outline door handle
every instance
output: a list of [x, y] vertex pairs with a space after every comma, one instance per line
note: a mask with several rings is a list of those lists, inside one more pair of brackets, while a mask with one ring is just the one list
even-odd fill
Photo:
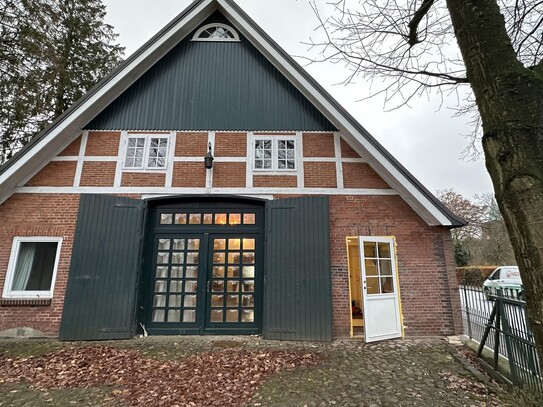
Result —
[[210, 291], [211, 282], [209, 279], [207, 282], [207, 293], [211, 292]]

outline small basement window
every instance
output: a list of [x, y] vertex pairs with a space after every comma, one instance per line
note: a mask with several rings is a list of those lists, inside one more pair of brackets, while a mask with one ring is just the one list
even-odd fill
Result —
[[62, 242], [62, 238], [54, 237], [15, 237], [14, 239], [5, 282], [3, 294], [3, 298], [52, 298], [60, 254], [60, 247]]
[[124, 164], [124, 169], [165, 169], [167, 165], [168, 143], [168, 137], [157, 137], [141, 135], [136, 136], [129, 136], [127, 140]]
[[258, 171], [294, 171], [297, 169], [296, 162], [296, 142], [295, 138], [277, 138], [258, 138], [254, 140], [254, 169]]
[[236, 41], [240, 41], [239, 35], [234, 29], [227, 25], [218, 23], [213, 23], [204, 26], [197, 30], [192, 39], [194, 41], [229, 41], [231, 42]]

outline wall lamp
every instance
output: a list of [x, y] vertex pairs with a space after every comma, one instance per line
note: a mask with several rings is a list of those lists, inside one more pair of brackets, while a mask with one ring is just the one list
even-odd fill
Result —
[[204, 162], [206, 170], [207, 169], [212, 169], [213, 165], [214, 158], [211, 151], [212, 149], [211, 143], [208, 143], [208, 151], [204, 158]]

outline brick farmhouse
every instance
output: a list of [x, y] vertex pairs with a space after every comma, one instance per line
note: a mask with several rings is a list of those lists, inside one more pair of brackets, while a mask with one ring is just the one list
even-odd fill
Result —
[[327, 341], [339, 337], [359, 336], [371, 341], [408, 336], [453, 334], [459, 330], [458, 305], [450, 229], [464, 224], [451, 213], [399, 163], [315, 81], [231, 0], [197, 0], [0, 168], [0, 335], [48, 335], [67, 340], [128, 338], [136, 334], [259, 334], [272, 339]]

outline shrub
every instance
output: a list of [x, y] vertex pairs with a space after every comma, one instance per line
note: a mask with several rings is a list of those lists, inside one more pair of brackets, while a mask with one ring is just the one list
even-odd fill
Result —
[[457, 280], [459, 284], [466, 285], [482, 286], [483, 282], [487, 279], [491, 272], [497, 268], [497, 266], [471, 266], [467, 267], [456, 267]]

